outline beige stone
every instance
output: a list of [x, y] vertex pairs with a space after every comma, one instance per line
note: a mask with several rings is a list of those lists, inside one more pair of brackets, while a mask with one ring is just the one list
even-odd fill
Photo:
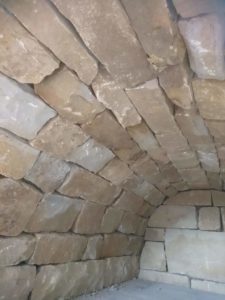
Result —
[[35, 244], [35, 240], [32, 235], [27, 235], [23, 234], [18, 237], [8, 237], [0, 238], [0, 265], [1, 267], [15, 265], [28, 260], [32, 254], [34, 250]]
[[149, 204], [145, 201], [143, 205], [138, 212], [139, 215], [145, 218], [147, 218], [151, 216], [155, 209], [155, 207]]
[[[219, 121], [215, 120], [208, 120], [207, 119], [206, 124], [211, 134], [215, 139], [215, 142], [219, 143], [224, 144], [225, 140], [225, 122], [220, 120]], [[220, 153], [217, 154], [220, 155]], [[219, 153], [219, 150], [218, 151]]]
[[2, 37], [1, 39], [0, 52], [0, 71], [8, 76], [13, 78], [22, 83], [38, 83], [46, 76], [52, 73], [59, 65], [58, 60], [47, 50], [27, 31], [24, 28], [11, 14], [6, 13], [6, 11], [1, 8], [0, 13], [1, 24], [0, 25], [1, 29], [0, 33]]
[[28, 297], [33, 288], [36, 274], [36, 268], [32, 266], [17, 266], [19, 267], [15, 267], [1, 268], [0, 285], [0, 295], [2, 299], [9, 300], [24, 300], [28, 299]]
[[183, 20], [179, 21], [179, 28], [187, 47], [190, 63], [192, 70], [196, 73], [199, 78], [206, 79], [213, 79], [224, 80], [225, 78], [224, 46], [224, 42], [225, 38], [223, 32], [224, 25], [224, 21], [222, 15], [212, 14], [201, 16], [187, 20]]
[[123, 211], [119, 209], [116, 207], [109, 207], [105, 212], [105, 213], [102, 220], [101, 227], [101, 231], [104, 233], [110, 233], [116, 231], [120, 224], [123, 216]]
[[89, 137], [84, 133], [80, 127], [70, 122], [59, 117], [57, 117], [51, 121], [41, 130], [37, 136], [31, 143], [32, 146], [40, 150], [45, 151], [53, 155], [58, 158], [68, 160], [70, 159], [70, 156], [76, 147], [84, 143]]
[[131, 192], [125, 191], [124, 191], [114, 204], [115, 206], [116, 207], [120, 209], [135, 213], [138, 213], [144, 204], [144, 199]]
[[149, 227], [173, 228], [184, 228], [197, 229], [196, 210], [194, 207], [186, 206], [178, 206], [166, 205], [164, 206], [160, 206], [153, 214], [150, 218], [148, 224]]
[[17, 180], [23, 178], [27, 172], [31, 169], [38, 156], [39, 152], [38, 150], [34, 149], [27, 144], [21, 140], [17, 139], [12, 135], [0, 129], [0, 155], [1, 159], [0, 164], [0, 174]]
[[218, 283], [214, 282], [199, 280], [192, 279], [191, 282], [191, 288], [197, 290], [199, 290], [212, 293], [220, 294], [225, 295], [225, 284]]
[[144, 242], [143, 237], [135, 236], [130, 236], [129, 238], [129, 242], [127, 251], [126, 255], [135, 255], [140, 256], [141, 254], [141, 253], [143, 246]]
[[30, 186], [24, 183], [20, 183], [20, 182], [5, 178], [0, 178], [0, 209], [1, 213], [0, 224], [0, 234], [4, 236], [16, 236], [20, 234], [24, 230], [26, 225], [34, 212], [39, 200], [41, 199], [41, 194], [36, 190]]
[[209, 187], [208, 179], [207, 178], [205, 173], [202, 168], [198, 167], [185, 169], [180, 169], [179, 172], [181, 175], [184, 181], [186, 181], [189, 187], [193, 189], [197, 188], [198, 189], [208, 189]]
[[105, 70], [101, 70], [101, 71], [95, 79], [92, 85], [94, 91], [97, 98], [103, 105], [114, 113], [119, 123], [124, 127], [133, 126], [141, 122], [141, 118], [133, 105], [123, 89], [119, 86]]
[[216, 150], [215, 148], [213, 152], [201, 151], [197, 151], [198, 157], [199, 157], [199, 161], [201, 162], [203, 169], [209, 172], [219, 172], [220, 170], [219, 162]]
[[213, 205], [216, 206], [225, 206], [225, 192], [219, 191], [212, 191], [212, 195]]
[[148, 219], [143, 218], [141, 219], [140, 220], [136, 234], [141, 237], [144, 237], [146, 228], [148, 223]]
[[168, 182], [172, 183], [176, 183], [181, 181], [182, 180], [181, 176], [178, 172], [177, 170], [172, 163], [167, 163], [169, 164], [166, 164], [160, 167], [160, 170], [163, 177], [167, 178]]
[[[169, 152], [168, 155], [169, 159], [173, 162], [173, 164], [178, 170], [180, 169], [193, 168], [199, 165], [199, 162], [195, 152], [191, 150], [183, 151], [176, 151], [176, 149], [173, 153], [171, 146], [170, 154]], [[173, 140], [170, 141], [173, 142]]]
[[94, 234], [101, 233], [102, 230], [101, 227], [102, 220], [105, 212], [105, 206], [96, 203], [90, 202], [87, 201], [83, 207], [73, 227], [73, 231], [76, 233], [81, 234]]
[[77, 218], [82, 208], [84, 201], [79, 199], [74, 199], [59, 195], [55, 194], [47, 194], [38, 205], [32, 217], [26, 226], [25, 231], [30, 232], [66, 232], [70, 230], [74, 222]]
[[220, 177], [220, 173], [214, 172], [207, 172], [206, 174], [209, 182], [210, 188], [217, 190], [221, 190], [222, 188], [222, 178]]
[[32, 256], [29, 261], [29, 264], [41, 265], [48, 264], [57, 264], [64, 263], [72, 261], [80, 260], [82, 257], [87, 245], [87, 238], [78, 235], [70, 234], [63, 234], [53, 233], [49, 234], [36, 234], [36, 245]]
[[221, 211], [222, 219], [223, 229], [225, 232], [225, 208], [223, 207], [222, 206]]
[[60, 160], [44, 152], [42, 152], [31, 169], [27, 174], [25, 177], [25, 179], [31, 182], [45, 192], [52, 192], [60, 186], [63, 182], [67, 174], [69, 173], [70, 169], [69, 165], [63, 161]]
[[139, 226], [142, 220], [143, 219], [135, 214], [129, 212], [125, 212], [121, 221], [120, 225], [118, 229], [119, 232], [127, 234], [138, 234]]
[[114, 233], [112, 234], [108, 234], [104, 236], [104, 243], [102, 251], [102, 257], [108, 257], [123, 256], [127, 252], [129, 243], [129, 239], [127, 235], [122, 234], [118, 233]]
[[145, 236], [145, 240], [150, 241], [159, 242], [163, 242], [165, 238], [165, 231], [164, 229], [154, 228], [146, 228]]
[[167, 132], [155, 135], [158, 140], [161, 146], [166, 149], [166, 150], [169, 154], [171, 156], [170, 159], [171, 161], [171, 158], [174, 159], [171, 155], [176, 151], [178, 153], [188, 152], [189, 150], [189, 148], [186, 139], [178, 128], [174, 128], [174, 132], [173, 133]]
[[220, 216], [220, 212], [218, 208], [216, 207], [203, 207], [205, 208], [200, 208], [199, 213], [199, 229], [202, 230], [215, 231], [219, 231], [221, 228]]
[[89, 236], [87, 246], [83, 256], [84, 261], [85, 260], [94, 259], [98, 259], [101, 257], [102, 253], [103, 242], [104, 242], [102, 235], [98, 235], [90, 237]]
[[145, 242], [145, 244], [141, 255], [140, 264], [140, 268], [143, 269], [148, 269], [160, 271], [166, 271], [166, 259], [164, 249], [164, 245], [163, 243], [155, 242]]
[[[86, 45], [105, 67], [117, 82], [121, 82], [128, 86], [133, 86], [150, 79], [153, 77], [153, 71], [151, 67], [148, 63], [146, 55], [138, 41], [132, 28], [130, 25], [129, 20], [119, 1], [115, 0], [112, 2], [108, 3], [102, 0], [75, 1], [69, 1], [53, 0], [53, 2], [65, 17], [69, 19], [76, 29]], [[116, 43], [117, 46], [113, 48], [108, 46]], [[88, 17], [89, 23], [86, 22]]]
[[175, 65], [182, 61], [185, 53], [185, 49], [175, 23], [172, 18], [168, 4], [165, 0], [151, 1], [145, 1], [143, 0], [138, 2], [134, 0], [122, 0], [123, 5], [124, 5], [132, 24], [145, 51], [149, 56], [149, 61], [151, 62], [155, 69], [159, 71], [169, 65]]
[[[75, 31], [70, 28], [65, 21], [49, 2], [42, 0], [37, 2], [31, 1], [3, 1], [4, 6], [11, 11], [34, 36], [46, 46], [63, 62], [71, 69], [73, 69], [84, 82], [90, 84], [96, 75], [98, 70], [97, 63], [93, 57], [88, 52], [85, 47], [81, 42]], [[43, 30], [43, 28], [48, 28], [48, 30]]]
[[169, 205], [176, 205], [195, 206], [211, 206], [212, 203], [211, 198], [211, 191], [201, 190], [193, 190], [191, 191], [187, 191], [180, 193], [179, 193], [173, 197], [172, 197], [167, 200], [166, 200], [164, 204]]
[[48, 77], [39, 84], [35, 86], [35, 90], [38, 95], [48, 104], [56, 110], [62, 117], [67, 119], [75, 123], [81, 124], [89, 120], [94, 118], [96, 115], [104, 110], [104, 108], [96, 99], [93, 95], [88, 87], [83, 83], [79, 80], [77, 76], [65, 67], [63, 67], [56, 72], [52, 75]]
[[74, 165], [71, 169], [70, 173], [63, 184], [58, 190], [62, 194], [72, 197], [80, 197], [84, 199], [107, 205], [111, 204], [119, 193], [120, 189], [102, 178], [86, 170], [81, 168]]

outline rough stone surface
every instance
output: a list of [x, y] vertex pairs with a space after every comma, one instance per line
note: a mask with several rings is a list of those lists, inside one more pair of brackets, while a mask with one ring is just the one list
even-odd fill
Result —
[[[123, 234], [117, 233], [112, 233], [114, 234], [109, 234], [104, 236], [104, 242], [102, 252], [102, 256], [105, 257], [111, 257], [122, 256], [126, 253], [128, 249], [129, 241], [128, 236]], [[116, 247], [114, 246], [117, 245]]]
[[165, 231], [164, 229], [154, 228], [146, 228], [145, 236], [145, 240], [150, 241], [159, 242], [164, 241], [165, 237]]
[[[118, 229], [119, 232], [127, 234], [135, 234], [139, 235], [139, 231], [139, 227], [143, 219], [135, 214], [129, 212], [125, 212], [121, 221], [121, 223]], [[140, 234], [141, 235], [142, 235], [142, 231]]]
[[[153, 70], [148, 63], [146, 55], [141, 47], [129, 22], [128, 18], [119, 1], [115, 0], [109, 3], [102, 0], [75, 1], [70, 1], [52, 0], [52, 1], [58, 8], [71, 22], [75, 27], [86, 45], [94, 54], [118, 82], [121, 82], [128, 86], [133, 86], [150, 79], [153, 77]], [[108, 44], [114, 44], [115, 42], [117, 46], [113, 50], [113, 56]], [[86, 21], [88, 17], [89, 22]]]
[[144, 204], [144, 200], [140, 197], [133, 193], [132, 192], [124, 191], [120, 197], [117, 200], [114, 205], [118, 208], [124, 210], [135, 213], [138, 213], [143, 205]]
[[89, 237], [88, 240], [87, 246], [84, 254], [83, 257], [84, 260], [93, 259], [99, 259], [101, 256], [102, 255], [103, 239], [102, 235], [97, 235], [95, 236]]
[[104, 233], [109, 233], [113, 232], [117, 230], [121, 222], [123, 215], [123, 211], [115, 207], [109, 207], [106, 211], [103, 217], [101, 227], [101, 231]]
[[214, 206], [225, 206], [225, 193], [221, 191], [212, 191], [212, 198]]
[[189, 188], [196, 189], [205, 189], [209, 188], [209, 183], [205, 173], [203, 169], [198, 166], [194, 168], [180, 169], [179, 172], [184, 180], [188, 183]]
[[174, 228], [185, 228], [196, 229], [197, 227], [196, 212], [194, 207], [186, 206], [178, 206], [166, 205], [164, 206], [160, 206], [153, 214], [150, 218], [148, 224], [151, 227]]
[[164, 247], [163, 243], [155, 242], [146, 242], [144, 247], [142, 253], [140, 261], [140, 265], [141, 269], [148, 269], [162, 271], [166, 271], [166, 260], [165, 256]]
[[200, 230], [219, 231], [221, 227], [220, 216], [220, 212], [218, 208], [216, 207], [203, 207], [205, 208], [200, 208], [199, 213], [199, 228]]
[[4, 236], [16, 236], [20, 234], [24, 230], [27, 223], [31, 217], [34, 212], [37, 205], [41, 197], [41, 195], [38, 191], [26, 184], [15, 181], [5, 178], [0, 178], [0, 209], [1, 213], [0, 220], [0, 234]]
[[69, 231], [80, 212], [82, 208], [84, 201], [79, 199], [74, 199], [59, 195], [55, 194], [47, 194], [38, 205], [35, 211], [27, 225], [25, 229], [28, 232], [65, 232]]
[[23, 26], [11, 15], [7, 13], [1, 7], [0, 12], [0, 17], [1, 21], [0, 25], [1, 29], [0, 34], [1, 34], [0, 53], [0, 71], [8, 76], [13, 78], [22, 83], [38, 83], [46, 76], [50, 74], [57, 68], [59, 64], [57, 59], [52, 56], [50, 52], [45, 49], [29, 32], [25, 30]]
[[187, 191], [180, 193], [179, 193], [173, 197], [172, 197], [167, 200], [166, 200], [164, 204], [168, 205], [172, 205], [199, 206], [211, 206], [211, 192], [209, 191], [201, 190], [197, 191], [193, 190], [194, 191]]

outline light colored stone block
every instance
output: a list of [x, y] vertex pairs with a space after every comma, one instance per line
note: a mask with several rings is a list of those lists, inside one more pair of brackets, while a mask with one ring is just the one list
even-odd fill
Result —
[[183, 274], [192, 277], [200, 279], [211, 280], [221, 282], [225, 282], [225, 250], [224, 252], [225, 243], [224, 232], [218, 232], [197, 231], [191, 230], [174, 230], [170, 229], [166, 231], [166, 237], [165, 241], [168, 270], [171, 273]]
[[135, 214], [128, 212], [124, 212], [120, 225], [118, 229], [119, 232], [127, 234], [138, 234], [139, 226], [141, 224], [142, 220], [142, 218]]
[[205, 208], [200, 208], [199, 213], [199, 229], [202, 230], [217, 231], [221, 229], [220, 214], [220, 212], [218, 208], [216, 207], [203, 207]]
[[166, 206], [160, 206], [152, 215], [149, 220], [148, 225], [150, 227], [172, 228], [185, 228], [196, 229], [197, 227], [196, 210], [194, 207], [186, 206], [164, 205]]
[[124, 212], [118, 208], [114, 207], [108, 207], [103, 217], [101, 227], [101, 231], [104, 233], [109, 233], [113, 232], [117, 230], [121, 222]]
[[190, 191], [187, 191], [179, 193], [173, 197], [171, 197], [167, 200], [164, 203], [164, 204], [169, 205], [179, 205], [184, 206], [182, 205], [189, 206], [211, 206], [212, 202], [211, 201], [211, 191], [201, 190], [194, 190]]
[[194, 289], [208, 292], [213, 293], [225, 295], [225, 284], [221, 284], [221, 283], [207, 281], [199, 280], [192, 279], [191, 282], [191, 288]]
[[214, 206], [225, 206], [225, 192], [219, 191], [212, 191], [212, 198]]
[[98, 259], [100, 258], [102, 254], [103, 242], [104, 242], [103, 237], [102, 235], [98, 235], [90, 237], [89, 236], [87, 246], [82, 259], [85, 260], [94, 259]]
[[133, 193], [128, 191], [124, 191], [114, 204], [115, 207], [119, 209], [120, 209], [134, 213], [138, 213], [143, 205], [144, 205], [144, 201], [143, 198], [140, 197]]
[[129, 239], [127, 235], [118, 233], [111, 233], [113, 234], [108, 234], [104, 235], [104, 240], [102, 252], [102, 257], [111, 257], [122, 256], [126, 254], [129, 249], [128, 247], [129, 243]]
[[145, 242], [145, 244], [141, 255], [140, 264], [141, 269], [147, 269], [162, 271], [166, 271], [166, 259], [164, 249], [164, 245], [163, 243], [155, 242]]
[[145, 235], [145, 240], [149, 241], [162, 242], [165, 240], [165, 231], [164, 229], [154, 228], [146, 228]]

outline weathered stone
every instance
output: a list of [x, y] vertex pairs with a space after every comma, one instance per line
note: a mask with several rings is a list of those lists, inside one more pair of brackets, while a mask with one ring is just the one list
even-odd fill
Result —
[[181, 64], [173, 66], [168, 67], [165, 71], [161, 72], [159, 78], [160, 84], [166, 93], [169, 99], [176, 105], [184, 109], [190, 109], [193, 101], [193, 95], [191, 85], [191, 73], [188, 67], [186, 62], [185, 64]]
[[103, 238], [101, 235], [97, 235], [88, 238], [88, 243], [84, 254], [83, 257], [84, 260], [94, 259], [98, 259], [101, 257], [103, 244]]
[[[70, 68], [74, 70], [82, 80], [88, 84], [90, 84], [95, 77], [98, 69], [97, 63], [94, 58], [90, 55], [74, 30], [71, 29], [63, 18], [57, 12], [49, 2], [42, 0], [37, 2], [31, 1], [3, 1], [4, 6], [8, 9], [21, 21], [23, 25], [45, 45], [63, 62]], [[43, 28], [48, 28], [48, 30], [43, 30]]]
[[11, 180], [11, 179], [2, 178], [0, 181], [0, 209], [1, 213], [0, 220], [0, 234], [6, 236], [16, 236], [20, 234], [24, 229], [27, 223], [34, 212], [38, 202], [41, 198], [41, 194], [36, 190], [30, 186], [26, 184]]
[[125, 191], [124, 191], [114, 204], [114, 206], [120, 209], [134, 213], [138, 213], [144, 204], [144, 199], [131, 192]]
[[74, 149], [70, 154], [68, 158], [71, 161], [93, 172], [97, 172], [103, 168], [111, 159], [113, 159], [114, 155], [111, 151], [102, 145], [98, 143], [93, 139], [89, 139], [82, 145]]
[[119, 232], [127, 234], [138, 234], [139, 227], [140, 223], [142, 220], [143, 219], [135, 214], [129, 212], [125, 212], [121, 221], [120, 225], [118, 229]]
[[19, 267], [15, 267], [1, 268], [0, 285], [0, 297], [5, 300], [27, 300], [30, 293], [33, 288], [36, 274], [36, 268], [31, 266], [17, 266]]
[[0, 164], [0, 174], [17, 180], [23, 178], [27, 172], [31, 169], [34, 163], [38, 156], [39, 152], [38, 150], [34, 149], [24, 142], [16, 138], [12, 135], [0, 129], [0, 155], [1, 159]]
[[132, 25], [137, 34], [140, 41], [145, 51], [149, 56], [150, 61], [156, 70], [160, 71], [169, 65], [173, 65], [177, 64], [183, 60], [185, 52], [185, 48], [174, 21], [172, 19], [167, 1], [163, 0], [152, 2], [148, 1], [122, 0], [122, 2], [131, 20]]
[[0, 91], [1, 95], [0, 108], [0, 126], [5, 129], [6, 129], [23, 138], [27, 139], [31, 139], [35, 137], [37, 133], [48, 120], [56, 115], [55, 111], [48, 107], [46, 104], [33, 94], [32, 89], [28, 86], [21, 85], [0, 73]]
[[179, 27], [182, 34], [187, 47], [190, 63], [192, 70], [196, 73], [199, 78], [208, 79], [213, 79], [224, 80], [225, 78], [224, 44], [225, 39], [223, 30], [224, 24], [223, 16], [212, 14], [210, 15], [205, 15], [187, 20], [183, 20], [179, 21]]
[[192, 279], [191, 282], [191, 288], [194, 289], [203, 291], [212, 293], [221, 294], [225, 295], [225, 284], [218, 283], [214, 282], [198, 280]]
[[172, 156], [172, 154], [176, 151], [177, 153], [181, 153], [186, 152], [190, 150], [187, 143], [186, 138], [182, 135], [181, 131], [177, 128], [175, 128], [173, 133], [165, 133], [157, 134], [156, 136], [161, 146], [166, 149], [167, 153], [169, 153], [171, 157], [170, 158], [174, 159]]
[[150, 270], [141, 269], [139, 275], [139, 279], [146, 280], [153, 282], [157, 282], [161, 283], [177, 285], [187, 287], [188, 289], [189, 285], [189, 279], [187, 276], [183, 276], [175, 274], [171, 274], [163, 272], [159, 272]]
[[111, 110], [115, 115], [119, 123], [124, 127], [133, 126], [141, 122], [141, 118], [134, 107], [124, 90], [119, 86], [105, 70], [102, 70], [95, 79], [92, 85], [95, 93], [98, 100], [103, 103], [105, 107]]
[[185, 181], [179, 181], [181, 182], [173, 183], [172, 186], [173, 186], [179, 191], [181, 192], [186, 191], [190, 189], [188, 185]]
[[37, 136], [31, 143], [32, 146], [40, 150], [48, 152], [61, 159], [69, 160], [71, 154], [76, 147], [84, 143], [89, 137], [82, 131], [80, 127], [66, 120], [61, 119], [60, 117], [56, 117], [55, 119], [50, 122], [41, 130]]
[[148, 219], [143, 218], [141, 219], [140, 219], [137, 231], [136, 232], [137, 235], [143, 237], [144, 237], [145, 231], [148, 223]]
[[155, 242], [145, 242], [145, 244], [141, 255], [140, 264], [140, 268], [143, 269], [148, 269], [162, 271], [166, 271], [166, 259], [164, 249], [164, 245], [163, 243]]
[[107, 181], [100, 177], [84, 169], [80, 168], [76, 166], [73, 166], [69, 175], [66, 179], [62, 186], [58, 190], [59, 192], [65, 195], [72, 197], [80, 197], [88, 200], [107, 205], [111, 204], [118, 194], [119, 194], [120, 190], [118, 187], [114, 186]]
[[[225, 122], [220, 120], [217, 121], [213, 120], [208, 120], [207, 119], [206, 124], [212, 136], [214, 137], [215, 141], [215, 142], [223, 144], [225, 143]], [[222, 96], [220, 99], [222, 100]], [[211, 115], [212, 117], [212, 114]], [[217, 148], [218, 150], [218, 147]], [[219, 153], [218, 154], [219, 156]]]
[[145, 236], [145, 240], [149, 241], [160, 242], [162, 241], [163, 242], [165, 238], [165, 231], [164, 229], [154, 228], [146, 228]]
[[140, 256], [143, 246], [144, 240], [143, 242], [143, 237], [137, 236], [130, 236], [129, 238], [129, 242], [127, 251], [126, 255], [136, 255]]
[[143, 205], [138, 212], [139, 215], [145, 218], [146, 218], [150, 217], [155, 210], [155, 207], [149, 204], [145, 201], [143, 204]]
[[29, 259], [32, 254], [34, 250], [35, 244], [35, 239], [30, 235], [21, 235], [18, 237], [13, 237], [7, 238], [9, 237], [0, 238], [0, 265], [1, 267], [6, 266], [16, 265]]
[[197, 229], [196, 210], [194, 207], [186, 206], [172, 206], [166, 205], [164, 206], [160, 206], [153, 214], [150, 218], [148, 224], [151, 227], [172, 228], [184, 228]]
[[39, 84], [35, 86], [35, 90], [38, 95], [42, 98], [52, 107], [63, 117], [75, 123], [83, 123], [88, 120], [93, 119], [96, 115], [104, 110], [104, 108], [96, 99], [93, 95], [88, 87], [78, 79], [76, 75], [70, 71], [65, 67], [63, 67], [52, 75], [48, 77]]
[[38, 265], [64, 263], [72, 261], [80, 260], [82, 257], [87, 245], [87, 238], [78, 235], [70, 234], [62, 234], [53, 233], [49, 234], [36, 234], [36, 244], [34, 252], [32, 256], [29, 261], [29, 264], [34, 264]]
[[196, 168], [182, 169], [180, 169], [179, 172], [184, 180], [188, 183], [189, 187], [194, 188], [192, 189], [197, 188], [199, 189], [204, 188], [209, 188], [209, 185], [208, 180], [205, 173], [202, 168], [198, 167], [194, 167]]
[[31, 169], [25, 177], [25, 179], [31, 182], [37, 186], [42, 190], [45, 192], [52, 192], [60, 186], [63, 182], [67, 174], [70, 170], [70, 168], [68, 164], [44, 152], [43, 151]]
[[22, 83], [38, 83], [46, 76], [52, 73], [59, 65], [58, 61], [27, 31], [20, 24], [13, 16], [7, 13], [1, 7], [0, 12], [0, 17], [1, 21], [0, 25], [1, 29], [0, 34], [1, 34], [0, 53], [0, 71], [8, 76], [13, 78]]
[[165, 195], [169, 197], [175, 196], [178, 192], [176, 188], [175, 187], [171, 185], [172, 186], [170, 186], [166, 189], [164, 191]]
[[118, 185], [122, 184], [127, 178], [133, 174], [133, 173], [129, 168], [126, 163], [125, 163], [117, 158], [115, 158], [109, 162], [99, 173], [99, 175], [113, 183], [113, 184]]
[[79, 199], [74, 199], [59, 195], [55, 194], [50, 195], [46, 195], [37, 207], [32, 217], [26, 226], [25, 231], [30, 232], [67, 232], [72, 226], [74, 222], [78, 216], [82, 208], [84, 201]]
[[181, 181], [182, 179], [176, 168], [172, 165], [174, 164], [169, 163], [167, 164], [166, 164], [160, 167], [160, 170], [163, 177], [167, 178], [168, 182], [172, 183], [176, 183]]
[[218, 208], [216, 207], [203, 207], [205, 208], [200, 208], [199, 213], [199, 228], [200, 230], [219, 231], [221, 227], [220, 216], [220, 212]]
[[180, 193], [179, 193], [173, 197], [172, 197], [167, 200], [166, 200], [164, 204], [169, 205], [176, 205], [195, 206], [211, 206], [212, 202], [211, 201], [211, 192], [206, 190], [200, 190], [196, 191], [192, 190], [193, 191], [187, 191]]
[[104, 243], [102, 253], [102, 257], [110, 257], [121, 256], [125, 255], [125, 254], [128, 249], [129, 240], [127, 235], [122, 234], [118, 233], [114, 233], [112, 234], [108, 234], [104, 236]]
[[212, 195], [213, 205], [216, 206], [225, 206], [225, 192], [219, 191], [212, 191]]
[[225, 208], [223, 207], [222, 206], [221, 211], [222, 219], [223, 229], [225, 232]]
[[219, 161], [217, 155], [216, 149], [214, 149], [214, 152], [201, 151], [197, 151], [198, 156], [202, 166], [204, 170], [212, 172], [219, 172], [220, 170]]
[[116, 231], [120, 224], [123, 216], [123, 211], [115, 207], [109, 207], [106, 211], [103, 217], [101, 227], [101, 231], [104, 233], [110, 233]]
[[[168, 271], [172, 273], [177, 273], [200, 279], [211, 280], [221, 282], [225, 282], [225, 271], [223, 261], [224, 263], [225, 255], [224, 249], [225, 245], [224, 234], [223, 232], [213, 232], [190, 230], [166, 230], [166, 252], [168, 268]], [[196, 269], [196, 263], [198, 266]]]
[[[77, 2], [71, 1], [52, 0], [52, 1], [66, 18], [68, 18], [75, 27], [86, 45], [107, 69], [117, 82], [121, 82], [128, 86], [133, 86], [150, 79], [154, 76], [153, 71], [151, 67], [148, 63], [146, 55], [141, 47], [129, 22], [128, 18], [119, 1], [115, 0], [112, 2], [108, 3], [102, 0], [75, 1]], [[117, 45], [113, 50], [108, 46], [115, 43]], [[89, 23], [86, 22], [88, 17]]]
[[86, 124], [82, 127], [86, 133], [93, 137], [100, 143], [109, 148], [122, 160], [128, 161], [140, 152], [140, 150], [136, 144], [129, 136], [127, 132], [119, 125], [111, 114], [107, 110], [96, 117], [93, 121]]
[[222, 190], [222, 179], [220, 175], [220, 173], [216, 172], [207, 172], [206, 174], [209, 182], [210, 188], [217, 190]]
[[[172, 148], [168, 151], [170, 151], [168, 154], [169, 159], [173, 162], [173, 164], [178, 170], [180, 169], [193, 168], [199, 165], [199, 161], [198, 160], [195, 152], [191, 150], [181, 151], [176, 151], [176, 149], [173, 153]], [[170, 141], [173, 142], [173, 140]], [[169, 147], [170, 149], [170, 146]]]
[[101, 233], [101, 225], [102, 221], [105, 211], [105, 206], [96, 203], [90, 202], [87, 201], [83, 207], [73, 227], [73, 231], [76, 233], [81, 234], [94, 234]]

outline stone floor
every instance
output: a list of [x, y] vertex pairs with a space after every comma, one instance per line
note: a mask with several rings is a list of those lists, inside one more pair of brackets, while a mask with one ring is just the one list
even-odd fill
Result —
[[181, 287], [164, 284], [155, 283], [151, 283], [146, 281], [138, 280], [133, 280], [116, 287], [109, 288], [97, 293], [88, 296], [84, 296], [76, 298], [78, 300], [224, 300], [225, 297], [221, 295], [203, 292]]

